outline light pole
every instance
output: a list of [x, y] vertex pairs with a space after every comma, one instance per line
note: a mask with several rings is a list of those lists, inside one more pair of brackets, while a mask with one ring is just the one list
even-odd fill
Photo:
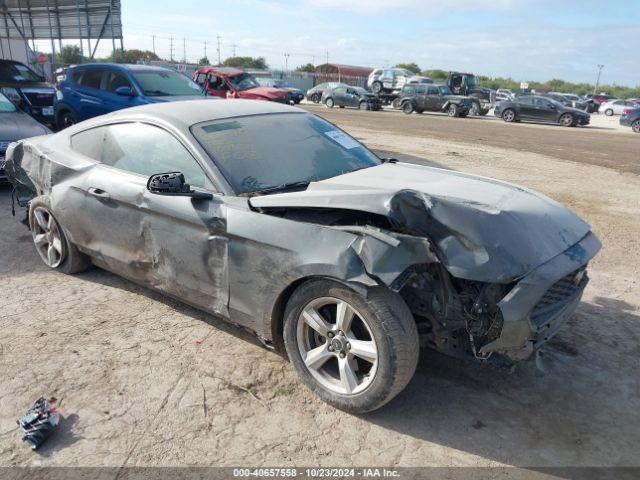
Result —
[[596, 83], [594, 88], [593, 95], [596, 95], [597, 89], [598, 88], [601, 75], [601, 72], [604, 67], [604, 65], [600, 64], [597, 65], [598, 69], [598, 73]]
[[288, 53], [284, 53], [285, 61], [285, 73], [289, 72], [288, 71], [288, 59], [290, 56], [290, 54]]

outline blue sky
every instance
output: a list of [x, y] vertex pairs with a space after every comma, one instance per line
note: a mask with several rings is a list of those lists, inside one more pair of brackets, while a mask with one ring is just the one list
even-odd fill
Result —
[[[264, 56], [271, 67], [283, 67], [286, 53], [290, 54], [288, 62], [290, 68], [309, 62], [322, 63], [329, 51], [329, 61], [368, 66], [384, 66], [413, 60], [423, 68], [461, 69], [492, 76], [510, 76], [517, 80], [545, 80], [556, 77], [574, 81], [594, 81], [598, 63], [605, 64], [602, 82], [640, 86], [640, 0], [470, 0], [448, 1], [416, 0], [237, 0], [225, 2], [209, 2], [190, 0], [151, 3], [143, 0], [122, 0], [126, 48], [152, 49], [152, 34], [156, 35], [156, 52], [168, 58], [170, 47], [169, 37], [174, 36], [174, 59], [183, 57], [183, 38], [186, 38], [187, 60], [194, 61], [203, 56], [206, 40], [208, 58], [216, 59], [216, 36], [221, 35], [221, 55], [223, 59], [236, 51], [237, 55]], [[101, 50], [108, 53], [110, 42], [105, 42]]]

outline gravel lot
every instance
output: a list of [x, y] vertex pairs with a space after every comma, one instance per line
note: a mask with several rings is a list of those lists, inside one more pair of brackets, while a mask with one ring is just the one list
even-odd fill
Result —
[[[509, 125], [489, 119], [452, 119], [431, 115], [407, 117], [396, 112], [374, 113], [310, 107], [378, 150], [404, 160], [462, 170], [521, 183], [567, 204], [590, 223], [605, 245], [591, 266], [591, 282], [576, 314], [550, 344], [544, 354], [545, 375], [529, 363], [512, 372], [470, 364], [424, 351], [414, 380], [402, 394], [382, 410], [361, 417], [334, 410], [315, 399], [298, 381], [288, 361], [258, 345], [250, 336], [222, 322], [99, 269], [69, 277], [47, 270], [37, 257], [27, 228], [11, 217], [9, 189], [0, 189], [0, 363], [3, 374], [0, 392], [0, 466], [23, 465], [111, 466], [132, 465], [297, 465], [480, 466], [513, 465], [526, 467], [639, 465], [640, 425], [640, 176], [640, 137], [602, 128], [568, 129], [547, 126]], [[33, 453], [22, 442], [14, 421], [41, 395], [56, 396], [65, 421], [39, 453]]]

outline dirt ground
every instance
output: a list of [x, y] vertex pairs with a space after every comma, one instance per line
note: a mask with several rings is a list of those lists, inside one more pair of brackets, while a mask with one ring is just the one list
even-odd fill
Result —
[[[496, 121], [451, 119], [424, 115], [409, 119], [401, 114], [313, 109], [374, 148], [404, 160], [471, 172], [516, 182], [538, 190], [568, 205], [591, 224], [604, 246], [590, 268], [591, 281], [576, 314], [545, 349], [543, 375], [529, 362], [514, 372], [470, 364], [423, 350], [416, 376], [403, 393], [380, 411], [361, 416], [348, 415], [319, 402], [299, 383], [288, 361], [258, 345], [250, 336], [211, 317], [98, 269], [71, 277], [47, 270], [36, 255], [28, 229], [11, 216], [9, 190], [0, 190], [0, 371], [0, 466], [24, 465], [107, 466], [135, 465], [402, 466], [639, 466], [640, 414], [640, 176], [640, 138], [616, 132], [505, 124]], [[65, 421], [39, 453], [32, 453], [21, 440], [14, 421], [41, 395], [57, 397]]]

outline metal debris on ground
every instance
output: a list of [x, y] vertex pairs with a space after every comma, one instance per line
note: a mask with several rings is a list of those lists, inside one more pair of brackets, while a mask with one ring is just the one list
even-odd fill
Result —
[[58, 424], [61, 416], [46, 398], [42, 397], [37, 400], [32, 408], [25, 413], [21, 418], [17, 420], [18, 425], [22, 428], [24, 435], [22, 439], [34, 450], [40, 447]]

